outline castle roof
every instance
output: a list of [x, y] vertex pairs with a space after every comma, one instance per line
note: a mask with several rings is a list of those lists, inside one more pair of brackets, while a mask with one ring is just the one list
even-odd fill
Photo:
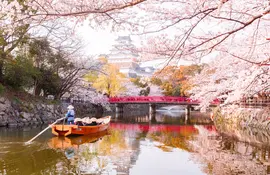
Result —
[[119, 37], [115, 40], [118, 41], [123, 40], [132, 41], [130, 37], [131, 36], [117, 36]]

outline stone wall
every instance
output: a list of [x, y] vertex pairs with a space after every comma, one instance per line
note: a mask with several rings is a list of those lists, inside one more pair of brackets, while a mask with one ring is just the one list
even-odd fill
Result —
[[[86, 117], [94, 117], [99, 118], [103, 116], [103, 113], [107, 110], [105, 109], [100, 105], [96, 105], [89, 103], [77, 103], [72, 105], [75, 107], [76, 118], [77, 117], [81, 118]], [[65, 106], [64, 108], [65, 110], [67, 105], [63, 105]]]
[[[65, 116], [67, 109], [68, 103], [54, 104], [48, 104], [49, 102], [36, 101], [34, 102], [24, 102], [18, 99], [13, 100], [9, 100], [3, 97], [0, 97], [0, 126], [22, 126], [35, 125], [54, 122], [55, 120]], [[78, 103], [74, 104], [75, 109], [76, 117], [93, 117], [100, 118], [106, 110], [101, 106], [88, 103]], [[114, 109], [113, 107], [112, 105], [112, 109]]]
[[227, 127], [231, 127], [232, 129], [236, 127], [249, 127], [263, 129], [270, 130], [270, 108], [254, 109], [256, 108], [224, 108], [222, 109], [218, 108], [214, 110], [214, 121], [216, 125], [222, 125], [222, 124]]
[[64, 113], [62, 109], [61, 105], [53, 104], [44, 104], [37, 102], [25, 102], [18, 100], [9, 100], [3, 97], [0, 97], [0, 126], [20, 126], [38, 124], [49, 123], [55, 121], [55, 120], [64, 116]]

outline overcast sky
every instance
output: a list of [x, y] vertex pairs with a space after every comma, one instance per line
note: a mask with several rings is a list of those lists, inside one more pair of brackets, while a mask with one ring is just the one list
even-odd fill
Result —
[[[112, 33], [110, 30], [106, 30], [102, 29], [95, 30], [90, 27], [86, 25], [77, 29], [80, 36], [84, 41], [86, 46], [85, 49], [86, 54], [92, 55], [96, 55], [109, 53], [111, 48], [114, 43], [115, 45], [115, 38], [116, 40], [118, 36], [125, 36], [129, 35], [128, 32], [121, 32], [115, 33], [117, 32]], [[138, 46], [139, 41], [138, 37], [134, 36], [131, 36], [134, 45]]]

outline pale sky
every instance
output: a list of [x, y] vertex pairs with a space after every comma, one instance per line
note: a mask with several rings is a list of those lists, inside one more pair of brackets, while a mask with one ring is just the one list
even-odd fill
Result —
[[[86, 47], [85, 46], [85, 51], [87, 55], [96, 55], [109, 53], [111, 48], [112, 48], [112, 45], [115, 44], [114, 40], [117, 39], [118, 36], [128, 36], [128, 33], [126, 32], [121, 32], [115, 33], [117, 32], [112, 33], [110, 30], [98, 29], [100, 30], [95, 30], [90, 27], [86, 25], [77, 29], [78, 31], [79, 36], [82, 38], [85, 43]], [[138, 37], [132, 36], [131, 37], [134, 45], [139, 46], [135, 43], [138, 43]]]
[[103, 30], [98, 31], [94, 30], [87, 26], [83, 26], [85, 27], [80, 27], [78, 30], [80, 37], [82, 37], [83, 41], [85, 42], [86, 46], [85, 50], [87, 55], [98, 55], [104, 53], [108, 53], [114, 41], [115, 36], [111, 33], [108, 31]]
[[[98, 29], [94, 29], [88, 25], [86, 21], [83, 26], [76, 28], [77, 32], [76, 32], [82, 39], [84, 43], [85, 47], [84, 51], [86, 55], [90, 55], [96, 57], [101, 54], [109, 54], [113, 44], [115, 44], [115, 38], [116, 40], [118, 36], [127, 36], [130, 34], [127, 32], [112, 32], [109, 26], [107, 29], [103, 29], [99, 28]], [[141, 39], [147, 37], [144, 35], [143, 37], [142, 35], [138, 36], [134, 35], [130, 36], [133, 41], [133, 43], [136, 47], [140, 47], [141, 43]], [[215, 52], [209, 55], [208, 55], [202, 59], [202, 62], [208, 62], [217, 56], [217, 52], [216, 54]], [[171, 28], [163, 32], [168, 33], [169, 33], [168, 37], [173, 36], [174, 33], [176, 33], [176, 29], [175, 28]], [[202, 33], [206, 32], [204, 31], [200, 31], [204, 29], [202, 27], [198, 27], [197, 32]], [[178, 64], [182, 65], [186, 65], [187, 63], [182, 60]], [[159, 66], [165, 63], [160, 63], [160, 61], [156, 60], [159, 62]], [[160, 33], [156, 33], [152, 35], [157, 35]]]
[[[95, 30], [93, 29], [87, 25], [84, 26], [77, 29], [78, 33], [83, 40], [86, 46], [84, 50], [86, 55], [91, 55], [95, 57], [96, 57], [100, 54], [109, 54], [113, 44], [115, 44], [115, 39], [119, 36], [127, 36], [128, 34], [127, 32], [123, 32], [113, 33], [109, 30], [101, 30], [103, 29]], [[149, 63], [147, 62], [143, 65], [141, 66], [149, 66], [155, 64], [156, 67], [160, 67], [164, 66], [167, 62], [168, 61], [164, 62], [164, 60], [156, 60], [155, 62], [151, 61]], [[217, 53], [213, 53], [209, 55], [202, 59], [203, 62], [208, 62], [213, 59], [212, 58], [217, 56]], [[132, 38], [134, 46], [139, 46], [140, 40], [138, 36], [131, 35], [131, 40]], [[179, 65], [187, 65], [192, 64], [190, 63], [192, 62], [183, 60], [178, 62]]]

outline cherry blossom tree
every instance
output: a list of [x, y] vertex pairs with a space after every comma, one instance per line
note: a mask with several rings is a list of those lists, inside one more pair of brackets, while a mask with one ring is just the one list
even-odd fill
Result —
[[270, 45], [268, 29], [269, 27], [270, 0], [241, 0], [237, 1], [225, 0], [192, 0], [187, 2], [178, 0], [173, 1], [167, 0], [140, 0], [118, 1], [104, 0], [100, 1], [86, 0], [77, 1], [71, 0], [56, 0], [12, 1], [3, 0], [0, 6], [1, 10], [0, 14], [1, 28], [5, 33], [13, 33], [17, 27], [28, 24], [32, 26], [40, 24], [46, 21], [58, 19], [69, 19], [73, 22], [75, 26], [86, 20], [90, 20], [90, 25], [95, 27], [100, 26], [111, 26], [115, 29], [123, 29], [128, 30], [147, 39], [147, 41], [143, 41], [144, 47], [140, 49], [142, 53], [163, 56], [167, 57], [169, 61], [181, 59], [192, 60], [198, 63], [211, 59], [209, 57], [214, 54], [214, 60], [205, 71], [193, 80], [198, 86], [191, 92], [195, 94], [194, 98], [200, 98], [207, 104], [215, 98], [219, 98], [226, 97], [226, 103], [230, 103], [237, 100], [242, 97], [251, 95], [261, 91], [269, 91], [269, 74], [270, 56], [269, 45]]
[[195, 94], [194, 97], [195, 98], [203, 99], [203, 106], [207, 106], [210, 102], [216, 98], [225, 99], [225, 104], [229, 104], [237, 101], [244, 97], [254, 96], [260, 92], [265, 91], [269, 91], [269, 83], [270, 75], [269, 66], [260, 66], [256, 65], [240, 60], [240, 61], [231, 57], [229, 58], [224, 58], [225, 62], [218, 60], [213, 61], [202, 73], [197, 75], [193, 80], [197, 86], [191, 92]]
[[[194, 94], [193, 98], [199, 99], [203, 101], [203, 105], [207, 106], [210, 102], [216, 98], [226, 98], [225, 103], [231, 103], [236, 101], [245, 96], [251, 96], [262, 91], [269, 91], [269, 77], [270, 55], [269, 50], [270, 42], [266, 39], [270, 36], [267, 32], [269, 25], [270, 10], [269, 1], [215, 1], [208, 0], [204, 1], [192, 1], [188, 2], [176, 1], [162, 1], [163, 5], [159, 6], [149, 1], [145, 6], [140, 8], [153, 15], [145, 15], [144, 19], [139, 19], [140, 22], [144, 24], [143, 28], [138, 27], [140, 34], [148, 34], [152, 35], [146, 43], [142, 51], [147, 54], [165, 55], [171, 62], [180, 58], [188, 60], [193, 60], [199, 64], [208, 61], [210, 66], [192, 80], [196, 87], [190, 92]], [[173, 33], [171, 36], [167, 33]]]
[[67, 0], [26, 0], [22, 1], [16, 0], [8, 1], [10, 0], [3, 0], [0, 5], [1, 13], [0, 11], [1, 28], [5, 29], [7, 33], [8, 32], [13, 32], [15, 28], [23, 24], [42, 24], [43, 22], [58, 19], [60, 18], [65, 19], [68, 17], [77, 24], [78, 23], [84, 20], [89, 20], [93, 25], [98, 24], [101, 22], [109, 23], [109, 19], [115, 21], [116, 16], [118, 16], [123, 9], [136, 5], [146, 0], [113, 1], [109, 0], [100, 1], [90, 0], [83, 0], [79, 1], [71, 0], [65, 1]]
[[[129, 80], [124, 83], [127, 90], [124, 94], [121, 95], [128, 96], [139, 96], [141, 91], [145, 89], [136, 85], [131, 81]], [[162, 89], [158, 86], [153, 84], [149, 81], [147, 81], [148, 86], [146, 87], [149, 87], [150, 91], [148, 95], [149, 96], [163, 96], [162, 91]]]
[[100, 105], [106, 107], [108, 106], [108, 97], [102, 94], [98, 93], [93, 89], [82, 84], [82, 82], [78, 82], [71, 90], [70, 97], [71, 97], [75, 100], [81, 100], [83, 102], [88, 102], [93, 104]]

